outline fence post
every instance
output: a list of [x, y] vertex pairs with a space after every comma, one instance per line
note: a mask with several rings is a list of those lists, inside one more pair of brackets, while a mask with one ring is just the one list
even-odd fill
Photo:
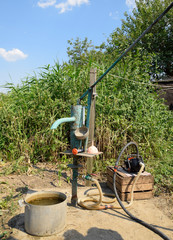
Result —
[[[90, 147], [94, 141], [95, 119], [95, 110], [96, 94], [96, 86], [94, 86], [92, 96], [91, 102], [90, 115], [89, 132], [88, 143], [88, 147]], [[97, 69], [95, 68], [90, 70], [90, 86], [92, 86], [96, 81], [96, 75]], [[90, 174], [92, 173], [93, 165], [93, 158], [87, 158], [87, 173]], [[90, 181], [86, 181], [86, 186], [91, 186], [91, 182]]]

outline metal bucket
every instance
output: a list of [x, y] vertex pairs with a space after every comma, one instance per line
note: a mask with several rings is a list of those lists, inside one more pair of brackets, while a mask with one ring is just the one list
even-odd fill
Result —
[[[62, 231], [65, 227], [66, 221], [67, 197], [66, 195], [60, 192], [54, 192], [47, 191], [43, 192], [37, 192], [30, 195], [25, 199], [25, 228], [26, 232], [32, 235], [42, 236], [46, 236], [58, 233]], [[47, 199], [48, 201], [49, 202], [49, 199], [57, 199], [58, 203], [54, 203], [50, 205], [47, 205], [51, 203], [44, 203], [46, 205], [33, 205], [36, 204], [32, 201], [38, 201], [41, 199]]]

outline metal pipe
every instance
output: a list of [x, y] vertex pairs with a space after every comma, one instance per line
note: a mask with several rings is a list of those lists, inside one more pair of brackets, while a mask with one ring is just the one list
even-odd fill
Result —
[[77, 204], [78, 199], [77, 194], [77, 186], [78, 170], [78, 158], [77, 156], [73, 156], [73, 169], [72, 167], [73, 171], [72, 184], [72, 191], [71, 204], [74, 206], [78, 205]]
[[62, 118], [55, 121], [51, 127], [51, 129], [55, 129], [61, 124], [67, 122], [73, 122], [77, 119], [74, 117], [68, 117], [66, 118]]
[[126, 49], [124, 53], [109, 67], [103, 75], [101, 75], [99, 79], [92, 85], [90, 87], [78, 100], [79, 103], [88, 93], [89, 93], [90, 89], [94, 87], [97, 83], [101, 81], [104, 76], [107, 75], [108, 72], [123, 58], [136, 44], [145, 34], [149, 32], [154, 25], [173, 7], [173, 1], [160, 16], [145, 30], [136, 40], [132, 43], [128, 49]]

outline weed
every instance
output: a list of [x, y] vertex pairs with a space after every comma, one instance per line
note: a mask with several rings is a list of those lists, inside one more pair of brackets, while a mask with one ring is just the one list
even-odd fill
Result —
[[0, 233], [0, 239], [4, 240], [7, 239], [8, 235], [8, 232], [6, 231], [2, 232], [4, 233]]
[[58, 172], [58, 186], [61, 186], [61, 181], [62, 173], [60, 169]]
[[11, 192], [11, 194], [7, 196], [3, 199], [0, 200], [0, 209], [7, 209], [9, 206], [10, 201], [13, 199], [13, 195]]

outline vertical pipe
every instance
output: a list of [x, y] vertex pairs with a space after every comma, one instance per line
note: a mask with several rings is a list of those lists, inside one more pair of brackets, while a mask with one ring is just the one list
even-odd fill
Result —
[[72, 185], [72, 193], [71, 204], [74, 206], [78, 205], [77, 204], [77, 199], [78, 201], [77, 194], [77, 186], [78, 170], [78, 158], [77, 156], [73, 156], [73, 170]]
[[82, 127], [83, 123], [83, 106], [81, 105], [77, 105], [75, 106], [71, 106], [71, 117], [75, 117], [75, 122], [73, 122], [71, 123], [70, 132], [70, 145], [71, 149], [76, 148], [78, 149], [81, 148], [82, 143], [83, 142], [75, 137], [75, 133], [74, 133], [77, 128]]
[[[77, 148], [78, 149], [82, 147], [82, 141], [76, 138], [75, 134], [75, 130], [78, 128], [82, 127], [83, 123], [83, 119], [84, 115], [83, 114], [83, 110], [84, 110], [82, 105], [78, 105], [74, 106], [71, 106], [71, 117], [75, 117], [75, 122], [71, 123], [70, 136], [70, 141], [71, 151], [73, 148]], [[77, 187], [78, 169], [79, 165], [78, 164], [78, 158], [77, 156], [73, 156], [73, 162], [72, 169], [73, 173], [72, 180], [72, 193], [71, 204], [74, 206], [78, 205], [77, 204], [77, 199], [78, 201], [77, 194]]]

